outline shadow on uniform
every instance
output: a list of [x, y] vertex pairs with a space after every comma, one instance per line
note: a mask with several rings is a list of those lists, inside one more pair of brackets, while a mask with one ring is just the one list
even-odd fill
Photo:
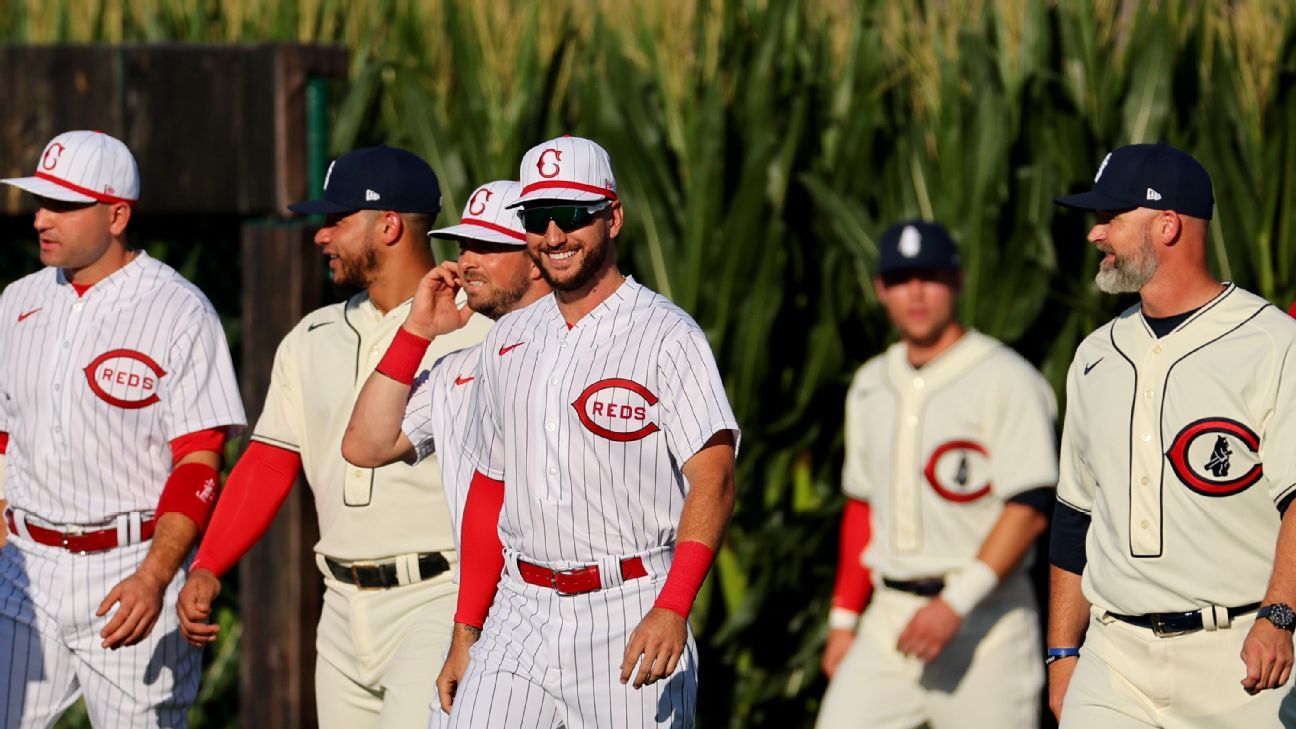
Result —
[[[660, 695], [657, 711], [655, 718], [660, 726], [668, 726], [672, 729], [691, 729], [694, 725], [694, 708], [686, 706], [678, 697], [686, 692], [690, 683], [697, 684], [696, 664], [691, 664], [687, 669], [678, 670], [668, 679], [662, 681], [659, 689]], [[646, 686], [638, 690], [645, 691], [652, 690], [655, 686]]]
[[36, 683], [46, 679], [41, 644], [35, 628], [36, 617], [30, 594], [24, 557], [14, 546], [5, 546], [0, 552], [0, 589], [5, 594], [0, 600], [0, 643], [9, 653], [6, 674], [1, 677], [8, 680], [0, 686], [0, 729], [16, 729], [21, 726], [29, 683]]

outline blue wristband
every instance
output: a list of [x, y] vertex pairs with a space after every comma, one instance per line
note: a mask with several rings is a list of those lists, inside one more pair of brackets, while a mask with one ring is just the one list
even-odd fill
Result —
[[1045, 664], [1051, 664], [1056, 661], [1065, 658], [1080, 656], [1080, 649], [1072, 647], [1060, 648], [1051, 647], [1047, 649]]

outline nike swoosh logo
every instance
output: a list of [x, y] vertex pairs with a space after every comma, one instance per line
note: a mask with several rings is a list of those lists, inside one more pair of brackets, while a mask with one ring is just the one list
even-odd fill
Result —
[[1083, 374], [1086, 375], [1106, 357], [1101, 357], [1092, 363], [1085, 366], [1084, 369]]
[[457, 376], [455, 380], [455, 385], [463, 385], [475, 379], [475, 376], [465, 377]]
[[318, 328], [334, 323], [335, 322], [321, 322], [319, 323], [315, 323], [308, 326], [308, 332], [313, 331]]
[[35, 314], [43, 309], [43, 307], [38, 308], [18, 315], [17, 319], [18, 323], [23, 321], [29, 317]]
[[521, 346], [527, 342], [519, 342], [514, 344], [502, 347], [499, 350], [499, 355], [502, 356], [516, 348]]

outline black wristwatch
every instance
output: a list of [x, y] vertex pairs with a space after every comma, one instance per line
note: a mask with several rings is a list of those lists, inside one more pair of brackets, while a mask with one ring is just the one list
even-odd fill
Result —
[[1284, 603], [1273, 603], [1260, 608], [1257, 614], [1257, 618], [1267, 619], [1275, 626], [1290, 632], [1296, 632], [1296, 614], [1290, 606]]

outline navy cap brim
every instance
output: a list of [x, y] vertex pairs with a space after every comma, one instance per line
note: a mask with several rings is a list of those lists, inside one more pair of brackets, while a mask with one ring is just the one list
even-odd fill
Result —
[[295, 213], [304, 214], [328, 214], [354, 212], [355, 208], [324, 199], [318, 199], [287, 205], [288, 209]]
[[1055, 197], [1053, 203], [1066, 207], [1087, 210], [1105, 210], [1112, 211], [1132, 209], [1140, 205], [1117, 199], [1093, 190], [1082, 193]]

